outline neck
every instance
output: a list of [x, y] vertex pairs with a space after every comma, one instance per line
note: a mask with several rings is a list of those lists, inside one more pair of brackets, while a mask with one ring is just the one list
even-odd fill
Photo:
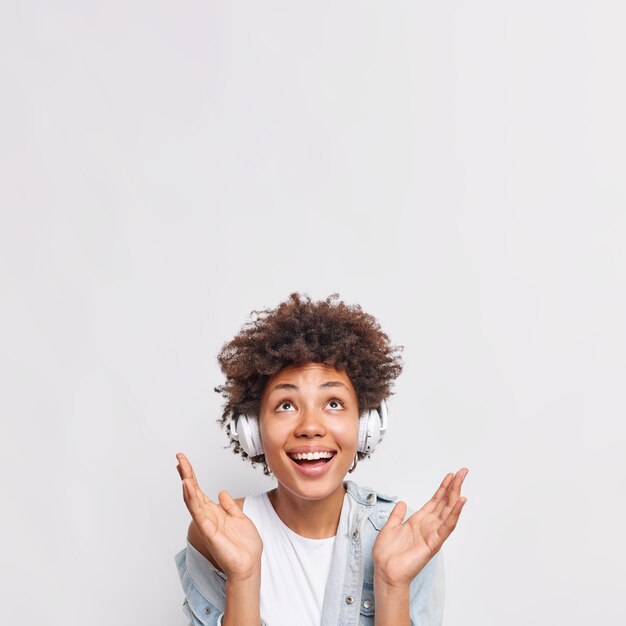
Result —
[[345, 490], [342, 483], [334, 492], [322, 499], [316, 500], [307, 500], [299, 497], [290, 492], [279, 484], [277, 488], [267, 493], [268, 497], [277, 514], [286, 526], [299, 535], [307, 538], [320, 539], [332, 537], [336, 535], [345, 494]]

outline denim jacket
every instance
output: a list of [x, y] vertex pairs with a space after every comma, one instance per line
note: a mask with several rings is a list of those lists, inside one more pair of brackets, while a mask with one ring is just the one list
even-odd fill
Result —
[[[323, 605], [322, 626], [374, 626], [375, 602], [373, 585], [374, 577], [374, 567], [371, 555], [374, 542], [397, 500], [346, 480], [344, 484], [347, 492], [343, 503]], [[226, 577], [192, 546], [187, 542], [187, 547], [177, 554], [175, 558], [180, 578], [186, 598], [183, 605], [183, 609], [190, 621], [190, 626], [220, 626], [225, 604], [225, 587]], [[412, 626], [441, 626], [443, 614], [444, 586], [442, 556], [438, 552], [410, 584], [410, 614]]]

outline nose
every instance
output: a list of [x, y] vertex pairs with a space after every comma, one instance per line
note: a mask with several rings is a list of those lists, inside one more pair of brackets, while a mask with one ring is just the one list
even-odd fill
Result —
[[326, 433], [326, 428], [322, 417], [319, 412], [313, 409], [305, 410], [302, 413], [299, 421], [294, 432], [295, 437], [305, 437], [309, 438], [316, 437], [323, 437]]

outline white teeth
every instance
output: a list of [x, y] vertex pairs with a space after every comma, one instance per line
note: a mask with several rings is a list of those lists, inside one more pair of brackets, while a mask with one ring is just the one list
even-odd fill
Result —
[[310, 460], [329, 459], [333, 457], [335, 453], [331, 452], [311, 452], [307, 453], [298, 453], [289, 455], [294, 459], [297, 460]]

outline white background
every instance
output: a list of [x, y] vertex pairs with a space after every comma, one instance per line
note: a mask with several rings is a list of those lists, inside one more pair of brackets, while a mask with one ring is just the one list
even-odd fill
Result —
[[422, 505], [447, 471], [468, 465], [468, 505], [445, 551], [447, 570], [446, 626], [619, 625], [626, 623], [624, 543], [626, 320], [626, 117], [624, 3], [599, 0], [396, 2], [212, 1], [38, 2], [19, 0], [0, 8], [1, 396], [2, 624], [183, 625], [182, 596], [172, 556], [183, 546], [188, 516], [182, 501], [174, 454], [187, 452], [208, 495], [224, 487], [239, 497], [273, 484], [223, 448], [226, 439], [214, 423], [220, 412], [216, 355], [253, 309], [275, 305], [295, 289], [321, 299], [334, 292], [373, 313], [404, 352], [406, 366], [391, 403], [392, 421], [387, 439], [371, 459], [358, 467], [356, 480]]

